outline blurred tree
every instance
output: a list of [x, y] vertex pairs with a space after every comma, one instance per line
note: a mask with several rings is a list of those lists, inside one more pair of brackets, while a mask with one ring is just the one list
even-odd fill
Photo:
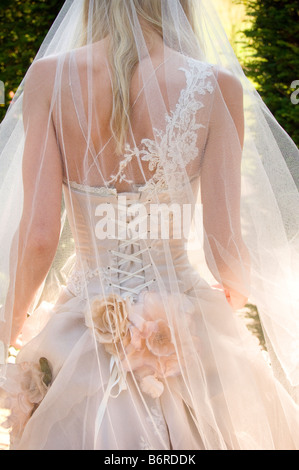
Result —
[[0, 107], [0, 123], [3, 118], [14, 93], [22, 80], [28, 68], [32, 62], [43, 40], [64, 2], [63, 0], [1, 0], [0, 9], [0, 80], [5, 84], [5, 99], [6, 105]]
[[293, 82], [299, 80], [299, 0], [240, 0], [245, 5], [247, 13], [252, 20], [252, 26], [245, 29], [244, 33], [246, 40], [246, 45], [244, 50], [245, 56], [243, 63], [246, 75], [252, 79], [264, 101], [281, 125], [299, 146], [299, 105], [291, 101], [291, 96], [294, 91], [291, 87]]
[[214, 5], [230, 42], [239, 60], [242, 62], [242, 55], [243, 51], [241, 45], [242, 45], [241, 38], [241, 30], [244, 29], [244, 25], [247, 20], [248, 28], [250, 25], [248, 21], [248, 17], [246, 17], [245, 6], [241, 3], [234, 0], [213, 0]]

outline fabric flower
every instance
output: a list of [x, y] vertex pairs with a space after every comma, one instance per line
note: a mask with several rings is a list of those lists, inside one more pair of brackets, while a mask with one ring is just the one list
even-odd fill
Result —
[[125, 338], [128, 332], [129, 323], [128, 320], [126, 301], [119, 296], [115, 295], [111, 295], [107, 297], [96, 297], [91, 304], [91, 317], [86, 314], [86, 325], [89, 327], [94, 329], [97, 341], [105, 345], [114, 345]]
[[149, 322], [145, 324], [145, 330], [148, 330], [148, 335], [146, 339], [146, 344], [149, 350], [156, 356], [160, 357], [162, 356], [167, 357], [175, 354], [175, 349], [174, 345], [172, 341], [172, 337], [171, 332], [169, 327], [165, 321], [161, 319], [154, 322]]
[[160, 397], [163, 394], [164, 390], [164, 386], [162, 382], [158, 380], [155, 376], [151, 375], [143, 378], [140, 383], [140, 387], [142, 391], [150, 396], [155, 399]]
[[[159, 294], [152, 292], [146, 292], [141, 295], [137, 303], [131, 306], [128, 313], [130, 324], [129, 330], [131, 335], [131, 340], [126, 348], [122, 365], [125, 371], [133, 371], [138, 379], [142, 381], [147, 377], [153, 377], [157, 380], [162, 380], [171, 376], [176, 376], [180, 374], [180, 367], [178, 359], [177, 350], [181, 346], [180, 335], [178, 332], [180, 319], [180, 301], [184, 312], [184, 318], [182, 322], [188, 321], [187, 317], [193, 313], [193, 305], [182, 295], [179, 300], [176, 296], [170, 296], [163, 299]], [[150, 383], [158, 385], [153, 378], [147, 379], [146, 383]], [[168, 310], [170, 319], [168, 319]]]
[[41, 368], [38, 364], [30, 364], [24, 363], [21, 365], [24, 372], [23, 377], [21, 383], [21, 387], [25, 394], [28, 401], [32, 404], [39, 404], [43, 399], [47, 392], [48, 388], [43, 379], [44, 377], [44, 373]]
[[121, 361], [124, 357], [124, 354], [125, 348], [129, 345], [130, 341], [130, 335], [129, 330], [126, 335], [122, 337], [116, 342], [108, 343], [104, 344], [104, 347], [107, 353], [116, 357], [120, 358]]
[[[86, 315], [86, 325], [93, 328], [97, 339], [105, 348], [108, 353], [116, 357], [118, 365], [123, 373], [133, 373], [139, 383], [142, 391], [154, 398], [160, 397], [164, 390], [163, 380], [180, 375], [182, 365], [177, 358], [183, 346], [186, 360], [186, 342], [191, 338], [189, 334], [190, 330], [189, 322], [194, 310], [193, 303], [184, 295], [177, 296], [171, 295], [163, 297], [156, 292], [143, 292], [136, 303], [131, 303], [129, 299], [125, 300], [120, 296], [114, 295], [94, 299], [91, 306], [91, 315]], [[183, 334], [188, 323], [187, 335]], [[194, 343], [191, 339], [191, 350]]]
[[7, 400], [7, 408], [11, 409], [11, 414], [2, 426], [6, 428], [12, 428], [11, 433], [11, 443], [17, 443], [21, 437], [24, 429], [27, 423], [45, 397], [48, 391], [52, 381], [52, 373], [50, 365], [46, 358], [41, 358], [39, 363], [30, 363], [24, 362], [14, 366], [9, 370], [13, 373], [8, 374], [8, 378], [4, 388], [10, 396]]

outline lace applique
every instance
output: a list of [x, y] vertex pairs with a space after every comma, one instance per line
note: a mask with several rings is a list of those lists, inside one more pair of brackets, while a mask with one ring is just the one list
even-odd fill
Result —
[[147, 451], [151, 450], [155, 450], [143, 436], [142, 436], [140, 440], [140, 450]]
[[198, 151], [197, 141], [199, 128], [205, 129], [204, 125], [197, 122], [197, 113], [205, 106], [196, 95], [203, 95], [214, 92], [213, 84], [207, 79], [213, 75], [212, 66], [188, 57], [187, 62], [190, 69], [180, 68], [186, 75], [186, 87], [182, 90], [178, 101], [175, 110], [165, 114], [166, 130], [153, 129], [155, 139], [142, 139], [140, 148], [136, 147], [132, 148], [130, 144], [126, 145], [124, 154], [117, 173], [112, 176], [106, 186], [100, 187], [92, 187], [74, 182], [67, 182], [72, 188], [106, 197], [118, 195], [117, 189], [108, 187], [122, 182], [133, 183], [126, 175], [126, 169], [132, 159], [136, 158], [148, 163], [148, 169], [155, 174], [144, 184], [138, 188], [138, 192], [159, 192], [169, 189], [176, 191], [180, 190], [185, 183], [184, 178], [185, 173], [181, 170], [198, 157]]
[[[164, 417], [162, 411], [157, 407], [152, 407], [150, 411], [151, 415], [146, 417], [146, 422], [148, 423], [150, 432], [153, 432], [156, 437], [160, 440], [162, 445], [166, 447], [169, 443], [169, 437]], [[149, 441], [142, 436], [140, 442], [140, 446], [141, 450], [154, 450]]]
[[94, 278], [98, 277], [98, 278], [102, 277], [106, 280], [108, 276], [108, 272], [107, 268], [99, 268], [92, 270], [87, 267], [83, 269], [76, 265], [71, 275], [68, 280], [67, 289], [73, 294], [78, 297], [85, 298], [84, 294], [86, 289], [88, 285]]
[[133, 149], [131, 148], [129, 144], [126, 144], [125, 149], [124, 159], [120, 162], [118, 173], [116, 175], [112, 175], [111, 179], [108, 183], [112, 184], [118, 181], [121, 183], [124, 181], [130, 184], [134, 183], [132, 182], [134, 181], [126, 179], [125, 170], [128, 164], [132, 161], [133, 157], [139, 157], [140, 153], [140, 151], [137, 147]]
[[197, 131], [205, 126], [197, 122], [196, 118], [197, 112], [205, 106], [196, 96], [196, 94], [203, 95], [214, 92], [214, 88], [211, 82], [207, 78], [213, 75], [212, 68], [205, 63], [188, 58], [188, 63], [190, 70], [183, 68], [179, 68], [186, 73], [186, 86], [182, 91], [175, 110], [166, 115], [166, 131], [154, 129], [154, 140], [150, 139], [143, 139], [141, 143], [143, 148], [136, 148], [132, 149], [128, 143], [124, 157], [120, 165], [118, 173], [112, 177], [114, 182], [119, 181], [127, 181], [125, 171], [127, 165], [131, 162], [133, 157], [139, 158], [143, 161], [148, 162], [150, 172], [155, 172], [151, 179], [139, 189], [140, 192], [149, 191], [162, 191], [169, 188], [176, 190], [182, 187], [184, 172], [180, 171], [198, 156], [197, 137]]
[[114, 188], [110, 188], [105, 186], [101, 187], [95, 187], [77, 183], [78, 182], [64, 180], [64, 183], [72, 188], [80, 191], [92, 193], [103, 197], [116, 196], [117, 196], [117, 190]]

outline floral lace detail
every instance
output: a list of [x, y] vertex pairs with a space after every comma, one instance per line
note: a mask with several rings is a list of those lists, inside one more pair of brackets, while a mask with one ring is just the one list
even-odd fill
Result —
[[[157, 407], [152, 407], [150, 411], [151, 415], [146, 417], [146, 421], [149, 427], [151, 432], [153, 431], [154, 435], [158, 438], [165, 447], [169, 440], [169, 437], [164, 417], [161, 410]], [[141, 436], [140, 443], [140, 450], [154, 450], [150, 444], [148, 440], [146, 440], [144, 436]]]
[[87, 267], [86, 266], [83, 270], [79, 265], [75, 265], [75, 266], [68, 280], [67, 285], [67, 289], [73, 294], [78, 297], [85, 298], [85, 291], [88, 285], [94, 278], [98, 278], [103, 277], [101, 278], [107, 279], [109, 273], [107, 268], [98, 268], [94, 270]]
[[143, 148], [132, 148], [127, 144], [124, 158], [120, 164], [118, 173], [112, 176], [110, 183], [126, 181], [130, 183], [125, 174], [126, 168], [133, 158], [139, 158], [143, 161], [148, 162], [149, 170], [156, 173], [143, 186], [139, 188], [139, 192], [150, 191], [162, 191], [170, 188], [176, 191], [182, 187], [184, 172], [180, 171], [198, 156], [197, 137], [197, 131], [206, 127], [196, 121], [197, 112], [205, 106], [196, 96], [214, 92], [214, 88], [211, 82], [207, 78], [213, 75], [212, 67], [205, 63], [189, 58], [188, 60], [189, 70], [182, 68], [178, 69], [185, 72], [186, 76], [186, 86], [182, 91], [175, 110], [165, 116], [166, 120], [166, 131], [154, 128], [154, 139], [143, 139], [141, 143]]
[[154, 139], [142, 139], [140, 148], [136, 147], [132, 148], [130, 144], [126, 144], [123, 158], [119, 165], [118, 171], [103, 187], [94, 187], [74, 182], [64, 182], [74, 189], [95, 194], [105, 197], [117, 196], [118, 192], [113, 186], [116, 182], [134, 184], [126, 175], [126, 169], [129, 164], [135, 158], [148, 163], [148, 169], [155, 174], [144, 184], [138, 186], [138, 192], [159, 192], [170, 189], [177, 191], [181, 189], [185, 182], [183, 169], [198, 156], [197, 138], [199, 129], [205, 129], [204, 125], [197, 122], [197, 113], [205, 106], [196, 95], [202, 96], [214, 92], [214, 86], [208, 78], [213, 75], [212, 68], [209, 64], [188, 58], [187, 62], [190, 69], [180, 68], [186, 75], [186, 87], [182, 90], [178, 101], [175, 110], [165, 114], [166, 130], [153, 129]]
[[147, 451], [151, 450], [155, 450], [144, 437], [145, 436], [141, 436], [140, 443], [140, 450]]
[[162, 413], [161, 409], [155, 408], [157, 407], [152, 407], [151, 410], [151, 416], [148, 416], [146, 419], [148, 423], [154, 426], [155, 430], [155, 434], [158, 436], [165, 434], [166, 430], [166, 426], [163, 414]]
[[103, 197], [116, 196], [117, 196], [117, 190], [114, 188], [112, 188], [104, 186], [95, 187], [77, 183], [78, 182], [64, 180], [65, 185], [69, 186], [74, 189], [80, 191], [92, 193]]

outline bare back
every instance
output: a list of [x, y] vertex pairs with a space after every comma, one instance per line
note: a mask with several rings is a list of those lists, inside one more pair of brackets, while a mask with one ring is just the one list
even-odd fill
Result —
[[[99, 186], [110, 180], [111, 175], [118, 171], [121, 158], [116, 153], [110, 125], [113, 107], [113, 98], [110, 71], [107, 55], [107, 42], [104, 40], [94, 44], [91, 48], [84, 47], [66, 56], [61, 72], [61, 113], [60, 116], [55, 105], [53, 111], [53, 119], [57, 134], [63, 161], [68, 174], [64, 176], [71, 181], [88, 184], [92, 186]], [[166, 58], [164, 45], [162, 44], [155, 48], [151, 57], [151, 63], [146, 59], [136, 67], [131, 84], [131, 111], [130, 120], [134, 142], [131, 135], [127, 138], [130, 145], [139, 146], [142, 140], [153, 138], [153, 125], [148, 112], [148, 98], [144, 92], [144, 86], [158, 83], [161, 93], [160, 99], [161, 105], [160, 115], [167, 113], [174, 107], [182, 89], [186, 83], [186, 77], [179, 69], [184, 63], [184, 57], [168, 49]], [[135, 161], [130, 164], [135, 183], [142, 182], [142, 175], [147, 178], [151, 173], [146, 163], [140, 169], [140, 162]], [[169, 103], [165, 81], [166, 65], [167, 63], [167, 81], [169, 87], [169, 73], [171, 69], [172, 95], [175, 99], [173, 103]], [[153, 70], [143, 84], [140, 78], [141, 66], [146, 70]], [[126, 190], [128, 186], [124, 181], [118, 189]], [[92, 80], [92, 97], [90, 91], [90, 80]], [[92, 74], [90, 74], [90, 64], [92, 60]], [[82, 109], [86, 111], [82, 117]], [[87, 142], [89, 150], [87, 154]]]

